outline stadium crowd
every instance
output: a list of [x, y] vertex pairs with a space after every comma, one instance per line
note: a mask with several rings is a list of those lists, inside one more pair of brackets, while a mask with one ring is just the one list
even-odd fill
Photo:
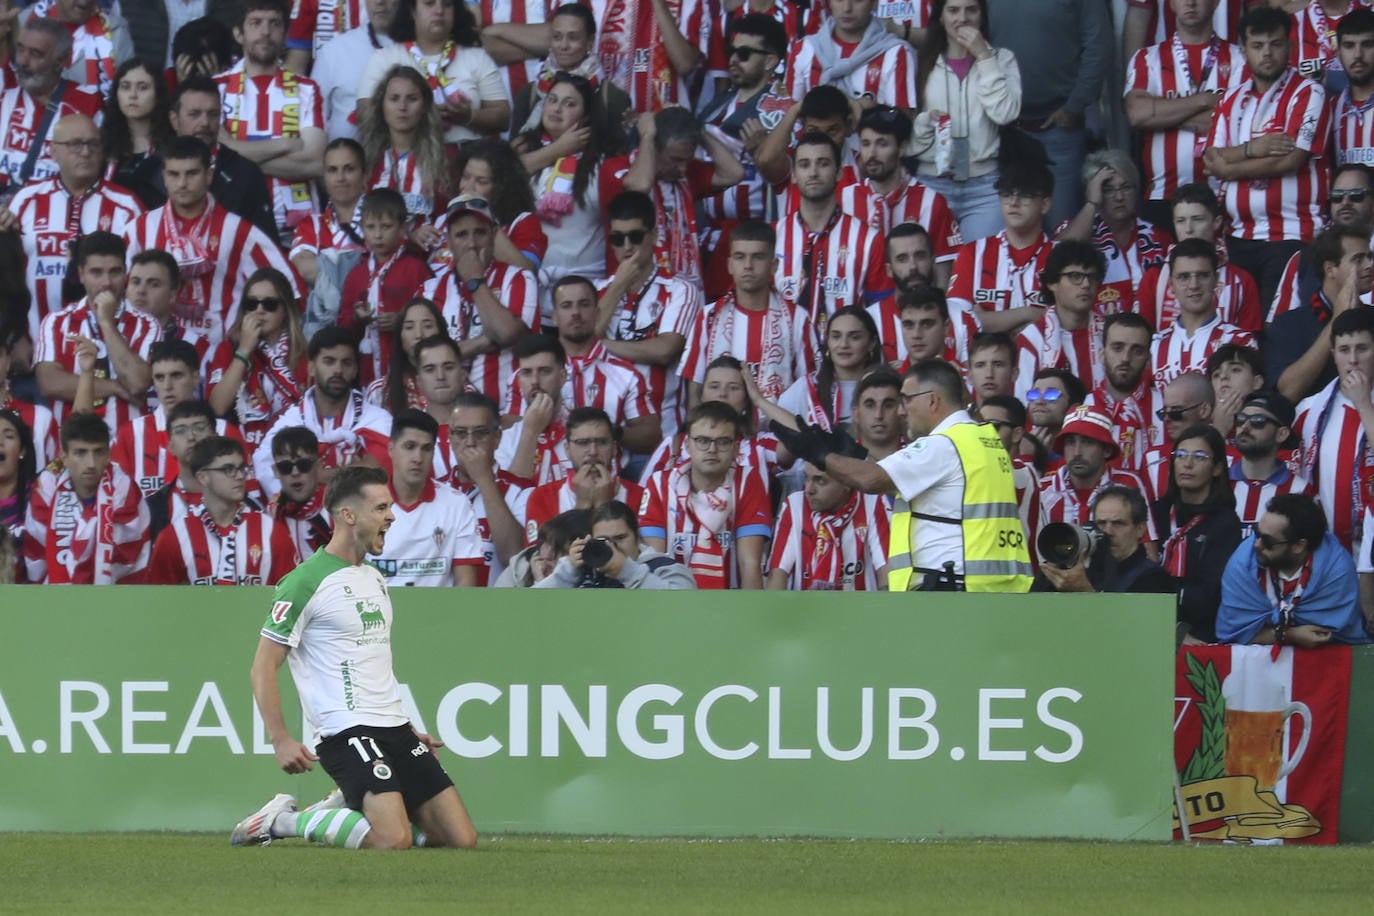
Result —
[[1035, 546], [1051, 525], [1093, 526], [1067, 562], [1038, 561], [1034, 590], [1176, 593], [1183, 642], [1365, 643], [1374, 629], [1374, 263], [1374, 13], [1363, 0], [521, 0], [40, 0], [21, 9], [0, 1], [0, 308], [0, 579], [25, 583], [272, 584], [330, 539], [324, 487], [341, 466], [369, 462], [389, 471], [395, 517], [375, 564], [391, 585], [878, 590], [924, 517], [854, 485], [784, 444], [796, 430], [830, 430], [849, 458], [888, 459], [911, 445], [933, 359], [959, 370], [961, 409], [994, 428], [1012, 465], [1023, 543]]

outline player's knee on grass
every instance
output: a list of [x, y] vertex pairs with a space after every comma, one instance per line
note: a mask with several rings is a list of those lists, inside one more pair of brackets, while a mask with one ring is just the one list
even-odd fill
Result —
[[362, 843], [363, 848], [384, 849], [407, 849], [413, 845], [412, 835], [402, 795], [398, 792], [369, 793], [363, 798], [363, 812], [372, 828]]
[[476, 847], [478, 839], [477, 831], [455, 787], [450, 786], [420, 806], [415, 812], [415, 823], [425, 833], [427, 846], [471, 849]]

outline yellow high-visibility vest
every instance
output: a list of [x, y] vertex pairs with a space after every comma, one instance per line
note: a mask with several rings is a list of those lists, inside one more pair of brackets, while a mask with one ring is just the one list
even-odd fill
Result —
[[1032, 581], [1032, 571], [1025, 534], [1018, 511], [1011, 460], [993, 426], [965, 421], [938, 432], [954, 445], [962, 468], [963, 488], [961, 518], [946, 518], [913, 511], [913, 507], [900, 497], [895, 502], [891, 524], [887, 582], [891, 591], [905, 591], [919, 586], [927, 573], [942, 574], [943, 570], [916, 566], [912, 556], [912, 523], [958, 525], [962, 529], [964, 590], [971, 592], [1028, 592]]

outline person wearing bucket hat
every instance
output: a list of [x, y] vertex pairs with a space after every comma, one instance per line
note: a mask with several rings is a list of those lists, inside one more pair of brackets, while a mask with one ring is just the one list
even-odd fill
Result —
[[[1063, 456], [1064, 463], [1056, 472], [1043, 476], [1039, 485], [1040, 504], [1039, 529], [1052, 522], [1064, 522], [1080, 526], [1090, 521], [1090, 508], [1094, 495], [1105, 486], [1118, 485], [1135, 488], [1147, 493], [1144, 482], [1135, 472], [1108, 466], [1119, 452], [1115, 429], [1109, 415], [1095, 408], [1080, 405], [1069, 412], [1054, 443], [1054, 449]], [[1158, 539], [1151, 519], [1146, 528], [1147, 540]]]
[[1316, 497], [1316, 489], [1305, 477], [1295, 474], [1279, 456], [1279, 451], [1299, 448], [1302, 442], [1293, 432], [1295, 408], [1291, 401], [1273, 389], [1261, 389], [1246, 396], [1237, 410], [1233, 442], [1241, 458], [1232, 463], [1229, 474], [1236, 501], [1236, 509], [1246, 537], [1251, 535], [1270, 500], [1279, 494], [1298, 493]]

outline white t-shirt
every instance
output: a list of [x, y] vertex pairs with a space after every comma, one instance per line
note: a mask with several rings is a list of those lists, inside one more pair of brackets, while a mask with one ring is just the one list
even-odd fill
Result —
[[[480, 48], [457, 48], [453, 59], [442, 71], [444, 87], [435, 91], [437, 97], [441, 92], [450, 97], [459, 92], [469, 99], [474, 110], [480, 107], [483, 101], [509, 101], [500, 69], [486, 52]], [[368, 99], [382, 78], [391, 67], [401, 65], [419, 70], [423, 75], [427, 75], [426, 65], [437, 65], [438, 55], [417, 59], [404, 44], [394, 44], [390, 47], [374, 51], [368, 60], [357, 87], [357, 98]], [[459, 143], [481, 138], [482, 134], [462, 125], [453, 125], [446, 130], [444, 139], [450, 143]]]
[[395, 520], [386, 533], [382, 554], [367, 557], [382, 573], [388, 586], [454, 586], [453, 567], [460, 565], [482, 566], [485, 560], [476, 516], [468, 499], [445, 484], [436, 484], [430, 480], [418, 503], [407, 507], [396, 500], [392, 509]]
[[385, 582], [378, 570], [369, 564], [351, 565], [321, 549], [281, 580], [261, 635], [290, 648], [287, 659], [310, 733], [304, 741], [309, 745], [356, 725], [391, 727], [406, 724], [399, 687], [392, 668], [391, 635], [393, 612]]
[[383, 31], [370, 33], [367, 25], [334, 36], [320, 49], [311, 71], [311, 78], [318, 84], [323, 104], [328, 134], [331, 139], [343, 137], [356, 138], [358, 133], [357, 125], [349, 120], [356, 108], [359, 67], [360, 62], [370, 57], [377, 48], [373, 39], [384, 49], [395, 44]]
[[[954, 424], [974, 422], [966, 411], [959, 410], [944, 419], [927, 435], [878, 462], [893, 480], [895, 492], [912, 505], [914, 512], [959, 520], [963, 513], [964, 474], [957, 450], [948, 438], [938, 434]], [[963, 575], [963, 536], [960, 524], [946, 524], [916, 519], [913, 525], [912, 543], [913, 565], [926, 570], [942, 570], [945, 562], [953, 561], [955, 573]]]

